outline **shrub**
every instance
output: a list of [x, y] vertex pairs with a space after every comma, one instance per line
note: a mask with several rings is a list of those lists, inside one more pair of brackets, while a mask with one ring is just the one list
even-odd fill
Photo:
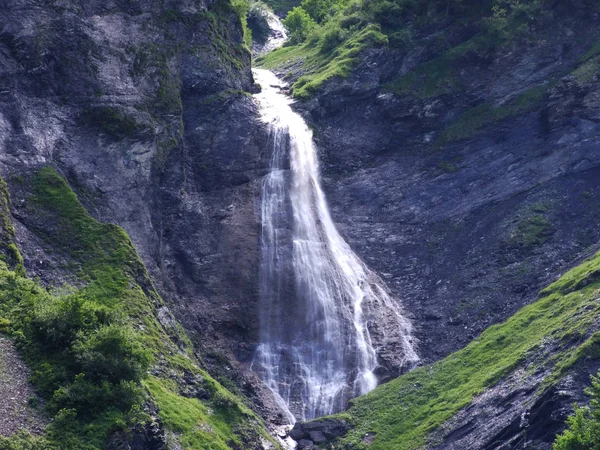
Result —
[[318, 23], [322, 22], [327, 16], [334, 3], [332, 0], [302, 0], [301, 6], [308, 14], [312, 19]]
[[0, 436], [0, 450], [58, 450], [56, 446], [49, 444], [45, 438], [32, 435], [27, 430], [20, 430], [9, 438], [7, 438]]
[[90, 330], [108, 322], [110, 314], [108, 309], [88, 300], [82, 295], [72, 295], [64, 297], [47, 296], [43, 301], [38, 301], [32, 313], [30, 324], [30, 331], [34, 339], [44, 346], [62, 350], [71, 345], [81, 331]]
[[589, 407], [579, 407], [576, 404], [574, 414], [567, 419], [567, 428], [562, 435], [557, 436], [554, 446], [554, 450], [600, 450], [600, 371], [597, 376], [591, 376], [591, 386], [585, 391], [591, 398]]
[[289, 36], [289, 42], [292, 44], [297, 44], [306, 40], [311, 31], [315, 28], [316, 24], [309, 14], [301, 7], [296, 7], [291, 11], [289, 12], [283, 22], [283, 24], [288, 32]]
[[373, 22], [380, 24], [384, 30], [393, 30], [405, 25], [406, 14], [411, 10], [415, 3], [415, 0], [372, 0], [364, 2], [364, 9], [366, 13], [370, 17]]
[[328, 53], [332, 51], [336, 48], [343, 42], [345, 37], [343, 31], [337, 25], [326, 30], [320, 40], [320, 46], [319, 50], [323, 53]]
[[107, 410], [114, 409], [124, 412], [128, 412], [134, 405], [142, 403], [143, 397], [141, 388], [135, 383], [131, 381], [121, 381], [115, 384], [107, 381], [97, 384], [87, 380], [85, 374], [80, 374], [75, 377], [73, 382], [56, 390], [53, 396], [49, 402], [49, 408], [56, 413], [62, 410], [73, 410], [81, 417], [93, 417]]
[[82, 371], [94, 381], [108, 381], [112, 383], [117, 383], [123, 380], [139, 381], [148, 368], [150, 361], [150, 352], [142, 348], [133, 331], [130, 327], [114, 324], [102, 326], [90, 333], [81, 332], [73, 346], [74, 356], [81, 366]]

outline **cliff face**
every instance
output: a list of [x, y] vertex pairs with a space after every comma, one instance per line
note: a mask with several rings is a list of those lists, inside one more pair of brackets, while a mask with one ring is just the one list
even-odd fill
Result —
[[[12, 197], [11, 210], [17, 242], [28, 276], [38, 277], [44, 286], [57, 287], [65, 284], [80, 287], [89, 282], [81, 266], [89, 255], [75, 258], [64, 247], [62, 224], [32, 210], [33, 175], [48, 165], [63, 175], [89, 213], [97, 220], [120, 225], [129, 234], [151, 278], [131, 280], [147, 289], [151, 280], [169, 309], [148, 294], [158, 310], [145, 312], [167, 329], [179, 329], [171, 314], [181, 323], [194, 343], [193, 353], [203, 359], [201, 365], [235, 392], [248, 395], [265, 416], [272, 414], [267, 396], [260, 394], [261, 385], [250, 374], [240, 382], [238, 362], [246, 363], [251, 357], [257, 328], [257, 276], [259, 215], [255, 206], [268, 155], [262, 154], [264, 132], [257, 126], [255, 107], [249, 93], [255, 89], [239, 16], [228, 0], [155, 2], [141, 1], [59, 1], [55, 2], [5, 1], [0, 6], [0, 172]], [[237, 427], [227, 436], [214, 437], [215, 449], [229, 438], [228, 448], [262, 448], [274, 445], [243, 425], [257, 422], [245, 413], [227, 418]], [[177, 370], [176, 378], [189, 398], [203, 376]], [[207, 401], [206, 387], [202, 387], [195, 401]], [[168, 351], [170, 355], [183, 342], [178, 337]], [[179, 410], [188, 407], [180, 397]]]
[[[259, 217], [254, 209], [259, 190], [256, 180], [265, 171], [265, 156], [261, 152], [262, 133], [255, 123], [255, 109], [248, 92], [253, 90], [249, 53], [244, 46], [239, 17], [227, 1], [210, 2], [185, 1], [161, 2], [60, 2], [8, 1], [0, 5], [0, 171], [12, 189], [16, 179], [40, 166], [51, 165], [64, 174], [90, 212], [101, 221], [119, 224], [129, 233], [158, 288], [184, 326], [193, 333], [204, 353], [211, 351], [222, 367], [220, 351], [246, 362], [252, 349], [243, 343], [253, 339], [256, 329], [257, 232]], [[26, 225], [16, 226], [28, 273], [52, 284], [69, 278], [53, 255], [45, 254]], [[17, 217], [24, 213], [21, 198], [13, 198]]]
[[[554, 21], [492, 51], [477, 46], [475, 29], [449, 26], [426, 30], [411, 49], [372, 48], [362, 53], [348, 77], [325, 82], [310, 98], [296, 103], [313, 126], [321, 155], [324, 182], [334, 218], [352, 246], [385, 280], [413, 318], [420, 356], [427, 362], [437, 361], [473, 341], [477, 345], [481, 331], [512, 316], [522, 307], [534, 301], [540, 289], [599, 249], [598, 225], [600, 198], [600, 104], [598, 52], [599, 18], [597, 8], [582, 2], [565, 4], [555, 4]], [[444, 366], [433, 365], [420, 374], [402, 376], [394, 387], [382, 387], [350, 407], [352, 432], [341, 426], [338, 448], [418, 448], [422, 445], [439, 448], [549, 448], [573, 401], [582, 401], [581, 391], [599, 365], [589, 360], [552, 388], [544, 384], [553, 368], [538, 369], [536, 377], [522, 371], [529, 361], [501, 374], [502, 382], [467, 400], [462, 410], [425, 440], [414, 439], [405, 431], [431, 422], [432, 412], [420, 417], [417, 412], [438, 378], [429, 374]], [[265, 61], [299, 89], [305, 74], [316, 79], [309, 58], [292, 49]], [[335, 435], [327, 422], [300, 426], [294, 434], [308, 446], [311, 431], [321, 432], [331, 441]], [[527, 358], [559, 358], [560, 347], [532, 349]], [[398, 422], [377, 419], [400, 401], [400, 409], [390, 413]], [[441, 388], [439, 409], [446, 409]], [[588, 338], [595, 329], [595, 324], [583, 334]], [[445, 44], [433, 50], [436, 39]], [[479, 370], [494, 373], [491, 365]], [[450, 355], [447, 364], [460, 356]]]
[[[312, 99], [298, 103], [313, 125], [321, 154], [326, 188], [334, 217], [354, 248], [385, 278], [415, 318], [422, 357], [431, 361], [463, 346], [488, 326], [509, 316], [524, 304], [529, 303], [540, 288], [598, 248], [599, 156], [597, 151], [600, 133], [597, 49], [598, 19], [597, 14], [568, 16], [526, 41], [519, 41], [493, 52], [469, 49], [470, 34], [449, 36], [461, 45], [460, 56], [432, 55], [422, 46], [405, 53], [386, 49], [368, 49], [349, 78], [327, 83]], [[293, 81], [303, 73], [302, 65], [295, 61], [278, 69]]]
[[[281, 418], [249, 367], [257, 337], [259, 195], [261, 180], [268, 167], [264, 130], [257, 125], [249, 54], [244, 45], [238, 13], [226, 1], [67, 1], [45, 2], [17, 0], [0, 3], [0, 171], [12, 195], [12, 218], [27, 273], [47, 286], [83, 283], [77, 276], [79, 263], [47, 240], [61, 233], [56, 223], [32, 212], [30, 174], [49, 165], [61, 172], [93, 218], [122, 226], [129, 235], [168, 309], [161, 309], [162, 324], [172, 323], [169, 309], [189, 334], [203, 363], [217, 379], [248, 396], [261, 414], [276, 423]], [[409, 51], [380, 48], [366, 49], [349, 77], [328, 82], [312, 98], [296, 105], [314, 126], [329, 204], [338, 227], [361, 258], [384, 278], [396, 297], [400, 298], [415, 327], [419, 354], [425, 362], [433, 362], [465, 346], [487, 327], [504, 320], [534, 299], [540, 289], [599, 248], [600, 190], [600, 113], [598, 13], [580, 1], [549, 28], [532, 31], [532, 37], [490, 52], [466, 45], [474, 35], [469, 28], [451, 29], [441, 50], [419, 45]], [[538, 428], [560, 429], [571, 401], [581, 399], [581, 388], [596, 363], [580, 368], [557, 389], [534, 397], [536, 380], [507, 379], [432, 438], [431, 447], [454, 448], [503, 439], [508, 442], [524, 430], [517, 418], [528, 412], [560, 411], [550, 422], [538, 421]], [[481, 418], [510, 403], [505, 416], [487, 432]], [[296, 61], [280, 71], [295, 80], [306, 70]], [[545, 434], [535, 443], [548, 446], [554, 433]], [[434, 39], [440, 29], [422, 39]]]

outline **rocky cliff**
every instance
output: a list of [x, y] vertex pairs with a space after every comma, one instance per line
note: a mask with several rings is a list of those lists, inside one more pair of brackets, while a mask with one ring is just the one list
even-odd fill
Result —
[[[28, 276], [53, 289], [82, 289], [99, 274], [89, 273], [85, 261], [94, 261], [96, 250], [111, 244], [99, 240], [106, 230], [94, 235], [96, 221], [117, 224], [126, 231], [148, 271], [149, 279], [135, 267], [131, 286], [140, 285], [154, 306], [133, 313], [132, 324], [143, 316], [166, 331], [144, 344], [154, 348], [158, 337], [166, 347], [157, 352], [173, 355], [180, 351], [193, 358], [183, 366], [162, 359], [153, 375], [176, 380], [184, 393], [167, 383], [146, 386], [159, 409], [149, 411], [169, 433], [175, 431], [184, 445], [194, 447], [199, 432], [213, 448], [260, 448], [272, 446], [260, 422], [250, 415], [227, 412], [223, 420], [235, 427], [221, 433], [221, 422], [208, 420], [200, 431], [169, 419], [169, 405], [196, 415], [201, 424], [203, 407], [189, 402], [206, 402], [215, 410], [235, 408], [236, 401], [221, 391], [199, 367], [208, 368], [214, 377], [239, 395], [254, 397], [253, 405], [268, 417], [271, 410], [263, 406], [260, 384], [250, 376], [240, 381], [237, 366], [251, 358], [256, 333], [257, 267], [259, 217], [255, 205], [267, 156], [262, 153], [263, 133], [256, 123], [255, 108], [249, 93], [255, 90], [250, 69], [250, 54], [245, 44], [239, 13], [228, 1], [161, 1], [67, 2], [6, 1], [0, 4], [0, 170], [11, 194], [10, 213], [3, 216], [15, 233], [7, 235], [5, 260], [12, 261], [19, 256]], [[63, 195], [49, 201], [50, 213], [35, 206], [40, 183], [61, 184], [63, 177], [93, 219], [63, 210]], [[171, 335], [182, 323], [194, 346], [185, 350], [186, 337]], [[133, 448], [163, 448], [134, 438]], [[156, 288], [166, 303], [157, 300]]]
[[[331, 54], [312, 53], [308, 45], [285, 48], [258, 61], [289, 80], [292, 93], [298, 97], [297, 107], [312, 124], [322, 160], [325, 185], [336, 223], [362, 258], [382, 275], [413, 317], [420, 356], [431, 363], [475, 341], [483, 330], [508, 318], [535, 299], [540, 289], [599, 249], [598, 214], [600, 195], [598, 55], [599, 17], [597, 7], [592, 2], [546, 2], [553, 19], [532, 26], [526, 34], [496, 47], [481, 46], [479, 27], [453, 24], [450, 19], [429, 27], [413, 26], [413, 45], [401, 49], [373, 44], [355, 59], [346, 77], [328, 78], [327, 72], [349, 44], [343, 44]], [[549, 369], [541, 370], [535, 379], [513, 373], [492, 389], [469, 400], [459, 414], [429, 438], [431, 448], [549, 448], [573, 401], [582, 401], [581, 391], [597, 368], [597, 363], [576, 370], [560, 384], [544, 392], [540, 386]], [[428, 386], [424, 375], [400, 378], [405, 384], [380, 390], [350, 409], [351, 422], [360, 426], [340, 440], [340, 448], [416, 448], [425, 443], [419, 440], [387, 440], [376, 433], [412, 434], [405, 431], [422, 425], [421, 419], [406, 424], [399, 417], [413, 412], [424, 398], [406, 400], [396, 422], [382, 420], [386, 428], [378, 428], [376, 415], [393, 406], [377, 402], [386, 395], [399, 400], [411, 383]], [[324, 432], [317, 441], [331, 440], [330, 424], [300, 427], [295, 436], [310, 442], [310, 431]]]
[[[0, 3], [0, 174], [6, 180], [11, 199], [2, 191], [0, 242], [7, 271], [1, 275], [35, 291], [22, 277], [26, 274], [51, 291], [86, 289], [98, 275], [96, 258], [112, 267], [115, 245], [128, 248], [129, 240], [104, 223], [122, 226], [137, 251], [118, 258], [120, 290], [94, 290], [101, 299], [143, 290], [144, 306], [130, 313], [135, 327], [160, 331], [148, 338], [157, 354], [187, 355], [186, 364], [168, 358], [155, 366], [146, 388], [156, 402], [144, 405], [153, 420], [132, 434], [108, 433], [112, 447], [159, 448], [173, 435], [187, 447], [256, 448], [272, 446], [261, 420], [246, 408], [247, 404], [274, 424], [283, 419], [249, 367], [257, 340], [259, 194], [268, 161], [265, 131], [259, 126], [250, 93], [255, 90], [238, 12], [228, 1], [58, 1], [8, 0]], [[599, 16], [593, 2], [556, 2], [555, 16], [522, 37], [492, 50], [478, 45], [476, 28], [446, 22], [418, 31], [414, 46], [401, 48], [379, 44], [363, 46], [346, 77], [326, 81], [296, 105], [314, 127], [329, 203], [338, 228], [361, 258], [384, 278], [416, 327], [419, 354], [425, 363], [437, 361], [464, 347], [489, 326], [506, 320], [535, 299], [538, 291], [600, 248], [600, 163]], [[413, 441], [439, 448], [498, 448], [498, 440], [512, 448], [549, 446], [573, 400], [581, 400], [588, 374], [598, 369], [597, 361], [578, 358], [560, 374], [541, 361], [587, 345], [596, 348], [594, 316], [586, 315], [581, 329], [545, 328], [526, 342], [544, 351], [512, 346], [491, 378], [472, 384], [464, 396], [449, 399], [451, 414], [436, 416], [437, 432]], [[357, 412], [325, 427], [296, 431], [295, 438], [321, 443], [349, 432], [343, 445], [397, 445], [377, 438], [364, 411], [389, 408], [388, 399], [407, 394], [406, 404], [425, 402], [413, 389], [425, 383], [428, 366], [357, 402]], [[310, 58], [279, 58], [272, 66], [293, 83], [311, 70]], [[178, 418], [181, 411], [196, 417], [209, 417], [204, 426]], [[522, 378], [509, 352], [527, 360]], [[565, 306], [594, 309], [594, 297], [586, 291], [585, 303]], [[538, 392], [542, 379], [555, 375], [555, 383]], [[492, 348], [505, 338], [488, 333]], [[550, 331], [560, 332], [560, 339], [544, 341]], [[501, 416], [491, 428], [483, 418]], [[490, 371], [486, 358], [475, 370]], [[74, 206], [71, 189], [85, 209]], [[432, 381], [444, 386], [447, 378]]]

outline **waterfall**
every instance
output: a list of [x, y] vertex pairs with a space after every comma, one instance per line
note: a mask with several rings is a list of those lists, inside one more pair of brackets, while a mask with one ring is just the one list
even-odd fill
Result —
[[[271, 170], [264, 180], [262, 198], [260, 340], [252, 366], [271, 390], [290, 423], [339, 412], [346, 407], [349, 399], [373, 390], [377, 384], [378, 353], [382, 350], [400, 352], [405, 370], [419, 361], [411, 342], [411, 323], [401, 314], [398, 301], [391, 298], [384, 284], [354, 253], [338, 232], [332, 219], [320, 184], [318, 160], [311, 132], [301, 116], [292, 110], [289, 98], [281, 92], [282, 82], [269, 71], [255, 69], [255, 78], [262, 88], [261, 93], [255, 95], [263, 121], [269, 128], [269, 149], [271, 153]], [[383, 322], [392, 326], [381, 327]]]

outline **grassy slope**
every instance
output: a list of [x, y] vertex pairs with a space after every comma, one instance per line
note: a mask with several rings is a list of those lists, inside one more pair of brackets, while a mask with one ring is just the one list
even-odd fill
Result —
[[[388, 46], [392, 49], [406, 51], [417, 46], [430, 46], [430, 41], [414, 42], [410, 28], [425, 26], [430, 27], [434, 24], [447, 22], [446, 2], [427, 0], [399, 2], [388, 2], [383, 0], [353, 2], [339, 1], [326, 20], [311, 31], [307, 41], [299, 45], [282, 47], [256, 60], [256, 64], [267, 69], [276, 68], [284, 72], [293, 67], [296, 71], [300, 64], [303, 75], [292, 84], [292, 93], [295, 98], [305, 99], [311, 96], [328, 80], [334, 77], [347, 78], [358, 63], [362, 52], [368, 48]], [[449, 50], [437, 61], [427, 62], [391, 84], [389, 89], [399, 95], [408, 93], [419, 97], [442, 93], [460, 83], [455, 67], [456, 58], [483, 45], [488, 45], [486, 37], [481, 36]], [[464, 8], [455, 21], [479, 20], [491, 11], [490, 1], [485, 1], [483, 6]], [[443, 32], [437, 39], [442, 43], [446, 37]]]
[[327, 81], [335, 77], [348, 77], [354, 67], [358, 63], [360, 55], [366, 48], [383, 46], [387, 44], [387, 37], [382, 34], [378, 25], [370, 25], [358, 31], [341, 44], [330, 51], [324, 53], [314, 40], [298, 46], [283, 47], [257, 59], [256, 66], [268, 69], [275, 69], [286, 70], [286, 68], [298, 63], [302, 64], [304, 74], [295, 81], [292, 86], [292, 94], [295, 98], [304, 99], [308, 98], [312, 95]]
[[[541, 389], [555, 383], [579, 360], [585, 357], [600, 358], [600, 333], [596, 331], [600, 314], [600, 252], [542, 291], [539, 300], [521, 310], [504, 323], [490, 327], [465, 348], [432, 365], [421, 368], [379, 387], [371, 393], [353, 400], [350, 409], [341, 415], [354, 424], [354, 429], [338, 444], [341, 449], [351, 442], [357, 450], [366, 448], [361, 439], [368, 432], [376, 433], [374, 441], [368, 450], [398, 450], [417, 449], [425, 444], [430, 433], [469, 404], [474, 397], [495, 384], [519, 366], [533, 372], [542, 365], [550, 370]], [[556, 344], [560, 350], [550, 361], [535, 359], [540, 345]]]
[[[163, 302], [154, 289], [142, 263], [126, 233], [116, 225], [99, 223], [88, 214], [66, 182], [53, 169], [45, 168], [34, 175], [30, 181], [32, 193], [28, 202], [29, 213], [35, 215], [45, 227], [35, 230], [49, 248], [65, 255], [83, 288], [69, 288], [69, 295], [81, 295], [96, 306], [119, 312], [125, 321], [137, 330], [144, 347], [150, 350], [155, 362], [151, 370], [153, 376], [143, 381], [150, 402], [157, 406], [159, 417], [167, 429], [178, 435], [178, 439], [185, 449], [215, 449], [244, 448], [244, 439], [270, 439], [262, 421], [243, 404], [242, 400], [226, 390], [197, 365], [190, 342], [178, 324], [164, 328], [157, 319], [156, 312]], [[27, 308], [33, 308], [62, 294], [51, 294], [18, 271], [12, 270], [4, 263], [0, 263], [0, 316], [16, 325], [4, 328], [15, 337], [23, 339], [18, 324]], [[69, 442], [55, 429], [49, 428], [44, 446], [38, 442], [34, 448], [51, 448], [88, 449], [103, 448], [106, 437], [117, 428], [118, 420], [99, 417], [86, 421], [74, 417], [69, 420], [74, 435], [69, 436]], [[207, 393], [207, 400], [190, 399], [180, 395], [180, 387], [177, 381], [182, 379], [184, 371], [200, 380]], [[28, 356], [33, 371], [39, 371], [44, 363], [51, 363], [42, 352]], [[120, 418], [125, 426], [148, 419], [125, 416]], [[0, 440], [0, 448], [19, 448], [14, 438], [12, 443]], [[24, 341], [22, 348], [29, 348]]]

